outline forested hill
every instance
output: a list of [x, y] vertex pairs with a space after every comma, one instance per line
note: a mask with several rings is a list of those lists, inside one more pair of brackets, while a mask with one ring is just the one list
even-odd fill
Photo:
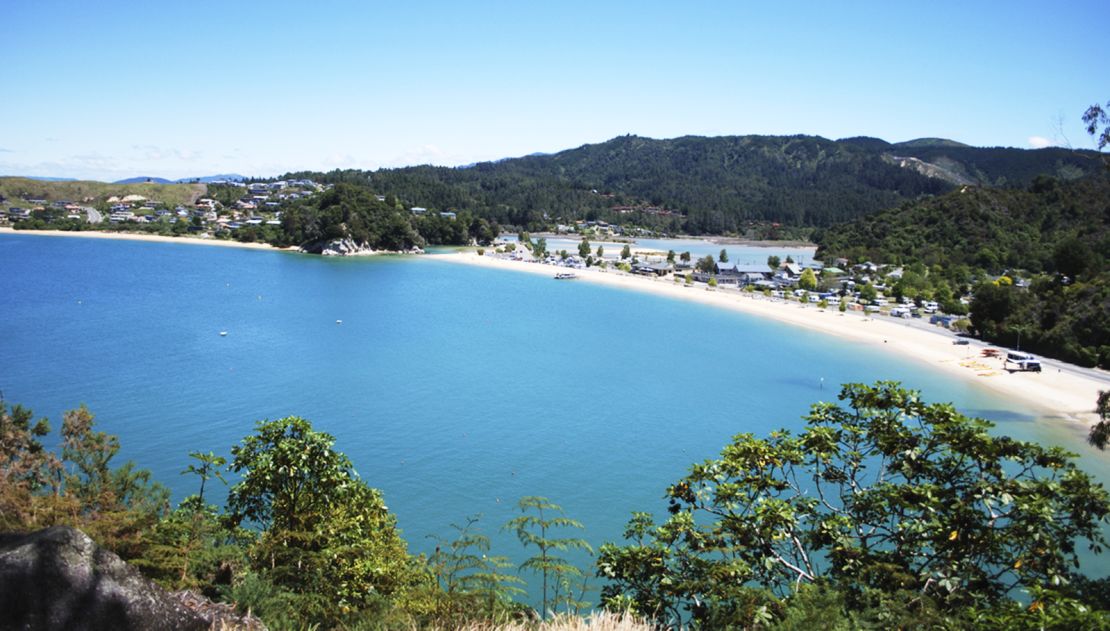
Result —
[[1093, 269], [1103, 270], [1107, 262], [1102, 259], [1110, 250], [1110, 176], [1094, 175], [1070, 182], [1042, 176], [1025, 189], [1009, 189], [964, 187], [943, 196], [911, 202], [817, 232], [814, 236], [819, 245], [818, 256], [828, 260], [843, 257], [856, 261], [869, 259], [887, 263], [916, 262], [947, 267], [965, 265], [995, 274], [1011, 269], [1023, 270], [1033, 273], [1057, 271], [1065, 258], [1081, 257]]
[[[939, 198], [913, 202], [814, 234], [820, 246], [817, 256], [829, 260], [840, 257], [906, 264], [906, 273], [899, 282], [903, 289], [919, 285], [927, 277], [937, 273], [964, 287], [975, 280], [970, 312], [972, 329], [985, 340], [1088, 366], [1110, 367], [1110, 175], [1102, 173], [1069, 182], [1047, 177], [1037, 178], [1027, 190], [966, 187]], [[1015, 284], [1015, 277], [1028, 282]]]
[[319, 181], [367, 184], [378, 194], [395, 196], [406, 203], [436, 209], [466, 209], [504, 224], [525, 225], [541, 221], [545, 212], [551, 218], [624, 220], [675, 232], [699, 234], [741, 231], [748, 222], [778, 222], [793, 226], [828, 226], [926, 196], [942, 194], [961, 184], [1026, 187], [1040, 173], [1070, 179], [1094, 171], [1099, 165], [1094, 153], [1058, 149], [977, 148], [942, 139], [926, 139], [896, 144], [873, 138], [854, 138], [835, 141], [813, 136], [766, 136], [688, 137], [660, 140], [624, 135], [612, 140], [552, 154], [510, 159], [457, 168], [423, 166], [365, 172], [297, 173], [286, 177], [311, 177]]

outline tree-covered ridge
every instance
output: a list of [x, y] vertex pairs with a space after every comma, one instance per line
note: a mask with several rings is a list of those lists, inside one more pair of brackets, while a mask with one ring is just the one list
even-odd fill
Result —
[[907, 267], [901, 283], [918, 276], [914, 270], [928, 266], [950, 279], [957, 296], [969, 287], [974, 297], [971, 307], [971, 327], [982, 339], [1087, 366], [1110, 366], [1110, 188], [1110, 177], [1100, 173], [1070, 182], [1040, 176], [1026, 190], [965, 187], [941, 197], [910, 203], [816, 233], [815, 238], [819, 244], [818, 256], [828, 261], [842, 256], [853, 262], [868, 260]]
[[1057, 247], [1064, 242], [1072, 244], [1072, 252], [1087, 259], [1085, 264], [1092, 269], [1102, 269], [1110, 252], [1110, 177], [1095, 176], [1073, 181], [1039, 177], [1027, 189], [1010, 189], [963, 187], [944, 196], [910, 202], [817, 232], [813, 237], [819, 246], [817, 257], [826, 260], [843, 257], [855, 262], [866, 260], [888, 263], [919, 263], [947, 266], [965, 265], [995, 274], [1011, 269], [1025, 270], [1033, 273], [1058, 270]]
[[360, 246], [380, 250], [403, 251], [427, 245], [465, 245], [473, 242], [487, 244], [497, 237], [499, 226], [469, 213], [459, 213], [453, 217], [445, 217], [435, 213], [429, 216], [415, 216], [390, 196], [381, 200], [366, 187], [347, 183], [340, 183], [318, 196], [283, 207], [280, 230], [262, 236], [270, 242], [282, 246], [294, 245], [317, 251], [322, 244], [336, 240], [349, 240]]
[[975, 148], [934, 140], [894, 145], [878, 139], [856, 138], [835, 141], [813, 136], [767, 136], [683, 137], [663, 140], [625, 136], [553, 154], [485, 162], [463, 168], [422, 166], [394, 169], [287, 174], [290, 178], [310, 177], [320, 181], [368, 184], [379, 194], [391, 195], [409, 204], [441, 209], [467, 209], [500, 223], [525, 226], [542, 221], [545, 212], [550, 218], [619, 220], [624, 213], [653, 209], [676, 213], [640, 212], [634, 216], [639, 223], [673, 232], [716, 234], [741, 231], [748, 222], [777, 222], [797, 226], [825, 226], [951, 189], [952, 183], [901, 165], [894, 157], [914, 157], [960, 175], [960, 180], [995, 185], [1026, 186], [1039, 174], [1076, 178], [1098, 167], [1091, 154], [1055, 148], [1035, 151], [1006, 148]]

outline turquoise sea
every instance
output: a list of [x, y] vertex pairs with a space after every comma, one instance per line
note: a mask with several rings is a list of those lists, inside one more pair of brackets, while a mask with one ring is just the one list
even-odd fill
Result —
[[[632, 510], [664, 511], [663, 490], [693, 463], [715, 455], [735, 433], [799, 427], [810, 403], [834, 398], [840, 382], [895, 379], [998, 423], [998, 432], [1065, 446], [1082, 453], [1082, 465], [1102, 480], [1110, 480], [1106, 457], [1088, 450], [1075, 428], [1034, 417], [1021, 405], [892, 354], [762, 319], [636, 292], [411, 257], [332, 259], [269, 251], [16, 234], [0, 236], [0, 389], [8, 403], [22, 403], [59, 425], [62, 412], [85, 402], [97, 416], [99, 428], [120, 436], [123, 457], [151, 470], [181, 498], [195, 489], [193, 479], [180, 475], [192, 450], [227, 453], [260, 419], [299, 414], [333, 435], [364, 478], [383, 491], [413, 551], [428, 551], [436, 545], [428, 536], [451, 534], [450, 524], [480, 512], [485, 532], [494, 536], [494, 553], [524, 557], [514, 538], [498, 530], [521, 495], [547, 495], [587, 526], [583, 534], [593, 545], [617, 540]], [[1104, 557], [1091, 565], [1100, 574], [1108, 570]]]

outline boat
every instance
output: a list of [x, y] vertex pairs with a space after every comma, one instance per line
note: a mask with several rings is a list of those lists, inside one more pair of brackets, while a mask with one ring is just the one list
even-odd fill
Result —
[[558, 273], [553, 277], [557, 280], [562, 280], [575, 279], [577, 278], [576, 274], [567, 272], [565, 273]]
[[221, 336], [227, 336], [229, 332], [225, 331], [220, 331], [219, 334]]

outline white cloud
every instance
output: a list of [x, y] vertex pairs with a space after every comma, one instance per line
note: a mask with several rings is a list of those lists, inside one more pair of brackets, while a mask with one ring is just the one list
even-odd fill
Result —
[[1053, 146], [1057, 145], [1056, 141], [1040, 136], [1033, 135], [1028, 138], [1028, 143], [1030, 147], [1037, 149]]

